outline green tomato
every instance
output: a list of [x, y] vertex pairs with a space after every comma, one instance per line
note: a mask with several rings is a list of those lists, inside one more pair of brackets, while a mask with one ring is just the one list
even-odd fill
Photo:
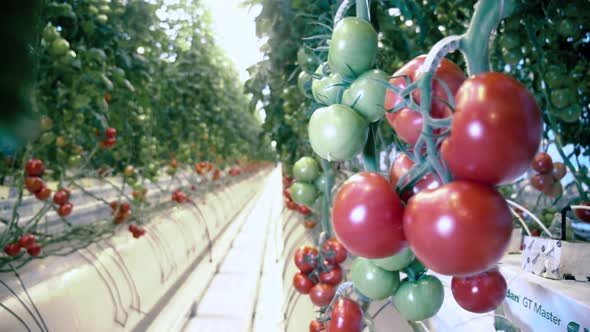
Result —
[[325, 191], [326, 182], [327, 180], [325, 174], [322, 173], [315, 179], [314, 184], [318, 190], [318, 191], [323, 192]]
[[547, 71], [544, 78], [549, 87], [553, 88], [554, 89], [566, 86], [567, 81], [562, 73], [562, 69], [558, 66], [550, 66]]
[[575, 102], [576, 98], [576, 94], [575, 94], [574, 90], [565, 88], [563, 89], [559, 89], [551, 91], [551, 101], [556, 108], [561, 109], [566, 107], [570, 105]]
[[309, 97], [311, 96], [310, 92], [312, 83], [312, 76], [303, 70], [299, 75], [298, 78], [298, 87], [300, 91], [305, 97]]
[[55, 27], [50, 24], [43, 29], [42, 36], [45, 41], [49, 43], [61, 37], [60, 34]]
[[[344, 85], [345, 83], [342, 77], [338, 74], [332, 74], [327, 76], [324, 76], [320, 79], [312, 79], [312, 94], [314, 98], [318, 103], [326, 105], [330, 105], [338, 103], [345, 88]], [[323, 68], [324, 64], [318, 67], [315, 74], [321, 76], [323, 75]]]
[[560, 111], [556, 114], [562, 121], [570, 123], [574, 123], [579, 121], [582, 113], [582, 107], [578, 104], [573, 104], [561, 110], [558, 110]]
[[81, 156], [79, 155], [73, 155], [69, 157], [68, 161], [68, 165], [71, 167], [75, 167], [79, 166], [82, 160]]
[[425, 275], [415, 282], [407, 281], [403, 282], [393, 296], [393, 303], [401, 315], [406, 319], [412, 321], [418, 321], [427, 319], [432, 317], [438, 312], [442, 305], [444, 298], [444, 290], [441, 281], [436, 277], [429, 275]]
[[328, 61], [330, 67], [334, 72], [346, 77], [355, 77], [363, 73], [372, 67], [378, 48], [377, 33], [368, 21], [355, 17], [346, 17], [338, 22], [334, 28], [329, 48]]
[[352, 109], [345, 105], [335, 104], [330, 106], [317, 109], [310, 118], [308, 129], [308, 133], [312, 149], [323, 158], [329, 161], [340, 161], [349, 160], [362, 151], [368, 135], [368, 126], [366, 121]]
[[104, 14], [100, 14], [96, 16], [96, 21], [102, 24], [105, 24], [108, 20], [108, 16]]
[[320, 174], [319, 165], [316, 160], [311, 157], [305, 156], [297, 161], [294, 165], [293, 169], [293, 173], [294, 177], [297, 181], [310, 183], [314, 181]]
[[93, 14], [94, 15], [98, 14], [99, 11], [97, 7], [92, 5], [90, 5], [88, 9], [89, 13]]
[[51, 44], [49, 50], [49, 54], [57, 57], [66, 55], [69, 49], [70, 45], [68, 41], [62, 38], [56, 38]]
[[317, 190], [313, 185], [306, 183], [300, 182], [296, 182], [291, 186], [290, 191], [291, 195], [293, 199], [296, 203], [311, 206], [314, 202], [318, 194]]
[[314, 55], [309, 53], [304, 47], [300, 47], [297, 53], [297, 60], [299, 65], [302, 69], [304, 71], [311, 71], [316, 65], [318, 61]]
[[410, 248], [404, 248], [397, 254], [389, 257], [377, 259], [371, 259], [372, 263], [386, 270], [393, 271], [398, 271], [408, 266], [415, 258], [414, 254]]
[[385, 113], [384, 103], [386, 90], [386, 86], [378, 81], [387, 82], [388, 75], [383, 71], [375, 69], [364, 73], [356, 80], [352, 83], [348, 89], [344, 91], [342, 98], [342, 104], [350, 106], [368, 121], [373, 122], [377, 121], [383, 117]]
[[382, 300], [392, 295], [400, 285], [400, 278], [398, 272], [388, 271], [375, 265], [369, 260], [362, 257], [358, 257], [353, 262], [351, 270], [351, 278], [354, 285], [364, 296], [374, 300]]

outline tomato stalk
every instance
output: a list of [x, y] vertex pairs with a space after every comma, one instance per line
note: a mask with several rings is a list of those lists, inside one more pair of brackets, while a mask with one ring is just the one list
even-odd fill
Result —
[[378, 154], [376, 142], [376, 138], [379, 122], [369, 124], [369, 135], [362, 154], [363, 159], [365, 168], [365, 170], [372, 172], [378, 172], [379, 170]]
[[507, 17], [513, 10], [515, 5], [513, 0], [480, 0], [475, 6], [475, 11], [466, 33], [461, 36], [461, 50], [466, 60], [469, 77], [483, 72], [490, 72], [489, 55], [489, 50], [490, 38], [502, 18]]
[[370, 22], [370, 6], [369, 4], [370, 0], [356, 0], [356, 15], [357, 17], [367, 21]]
[[332, 200], [331, 196], [332, 188], [334, 185], [334, 173], [330, 165], [329, 161], [321, 158], [321, 166], [326, 180], [325, 182], [324, 195], [322, 205], [322, 217], [321, 222], [323, 231], [324, 231], [327, 238], [330, 238], [332, 234], [331, 223], [331, 206]]

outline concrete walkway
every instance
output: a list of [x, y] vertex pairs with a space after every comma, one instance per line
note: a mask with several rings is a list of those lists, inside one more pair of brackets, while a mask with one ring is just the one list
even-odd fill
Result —
[[276, 169], [270, 176], [257, 202], [245, 220], [233, 241], [230, 249], [204, 294], [197, 302], [193, 317], [188, 320], [183, 329], [184, 332], [212, 332], [227, 331], [236, 332], [256, 331], [265, 332], [284, 331], [282, 324], [282, 282], [281, 273], [283, 264], [280, 259], [282, 250], [281, 235], [281, 219], [282, 202], [280, 169]]

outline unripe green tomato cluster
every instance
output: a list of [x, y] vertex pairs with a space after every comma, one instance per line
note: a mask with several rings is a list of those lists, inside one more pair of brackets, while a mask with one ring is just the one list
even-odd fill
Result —
[[362, 151], [368, 137], [368, 123], [380, 120], [385, 113], [384, 102], [387, 80], [387, 74], [379, 70], [371, 70], [377, 51], [377, 34], [369, 22], [355, 17], [347, 17], [338, 22], [333, 31], [328, 56], [328, 62], [320, 65], [316, 70], [312, 79], [312, 95], [317, 102], [326, 106], [318, 109], [313, 113], [309, 122], [308, 131], [310, 142], [314, 151], [323, 158], [332, 161], [340, 161], [349, 160]]
[[[392, 296], [392, 301], [400, 314], [406, 319], [412, 321], [418, 321], [430, 318], [440, 310], [444, 299], [444, 290], [441, 281], [432, 275], [423, 275], [426, 269], [415, 257], [410, 248], [405, 248], [395, 255], [380, 259], [368, 259], [359, 257], [354, 260], [351, 271], [351, 278], [355, 288], [366, 297], [372, 300], [382, 300]], [[409, 276], [400, 282], [400, 271], [405, 273]]]
[[294, 165], [292, 171], [294, 178], [297, 181], [289, 188], [292, 199], [299, 204], [308, 206], [312, 206], [318, 197], [318, 196], [323, 189], [316, 187], [315, 181], [323, 177], [321, 173], [319, 164], [316, 160], [308, 156], [304, 156], [297, 161]]

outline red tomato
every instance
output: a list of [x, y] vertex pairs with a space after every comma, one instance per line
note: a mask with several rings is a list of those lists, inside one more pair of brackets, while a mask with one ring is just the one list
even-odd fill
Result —
[[300, 213], [304, 215], [308, 215], [312, 212], [310, 208], [304, 205], [298, 205], [298, 207], [297, 208]]
[[105, 134], [107, 138], [113, 138], [115, 137], [117, 132], [115, 128], [109, 127], [105, 129]]
[[35, 243], [33, 244], [27, 248], [26, 247], [27, 252], [29, 255], [34, 257], [39, 255], [41, 251], [41, 246], [37, 243]]
[[313, 271], [317, 267], [318, 251], [315, 247], [305, 246], [297, 249], [294, 255], [294, 260], [295, 264], [301, 272], [305, 273], [309, 273]]
[[130, 211], [131, 207], [130, 203], [126, 202], [123, 202], [121, 205], [120, 210], [122, 213], [126, 213], [126, 212]]
[[[414, 164], [414, 162], [404, 153], [400, 153], [391, 166], [389, 175], [391, 184], [395, 189], [400, 178], [408, 173]], [[405, 191], [401, 196], [402, 200], [406, 201], [414, 194], [424, 189], [434, 189], [439, 187], [442, 183], [438, 177], [430, 173], [428, 173], [414, 185], [413, 189]], [[404, 184], [404, 185], [408, 183], [407, 179]]]
[[322, 272], [319, 273], [319, 278], [322, 283], [326, 283], [334, 285], [338, 285], [342, 280], [343, 275], [341, 267], [338, 265], [333, 265], [330, 270]]
[[465, 81], [455, 96], [456, 108], [451, 127], [451, 135], [445, 139], [441, 147], [441, 152], [455, 178], [463, 180], [471, 180], [493, 185], [510, 182], [518, 177], [529, 168], [540, 143], [542, 131], [542, 123], [541, 114], [534, 98], [523, 84], [508, 76], [500, 73], [490, 72], [476, 75]]
[[31, 234], [25, 234], [21, 236], [18, 241], [18, 245], [23, 248], [27, 248], [29, 247], [36, 242], [36, 241], [35, 237]]
[[311, 288], [315, 285], [313, 281], [307, 277], [304, 273], [300, 272], [298, 272], [294, 275], [293, 280], [293, 286], [299, 293], [303, 294], [307, 294], [309, 293]]
[[310, 293], [309, 291], [310, 298], [313, 304], [317, 306], [321, 307], [329, 305], [335, 295], [336, 289], [333, 285], [325, 283], [319, 283], [311, 288]]
[[546, 192], [550, 190], [552, 188], [553, 184], [555, 181], [552, 175], [553, 174], [536, 174], [531, 177], [530, 182], [533, 187], [538, 190], [542, 192]]
[[[590, 210], [576, 209], [574, 213], [576, 218], [583, 222], [590, 223]], [[579, 205], [587, 206], [590, 207], [590, 202], [581, 202]]]
[[22, 247], [18, 245], [20, 244], [14, 243], [10, 243], [4, 247], [4, 252], [9, 256], [13, 257], [17, 256], [20, 252], [21, 248]]
[[472, 276], [462, 277], [452, 277], [451, 288], [453, 296], [459, 305], [466, 310], [475, 313], [484, 313], [489, 312], [497, 308], [506, 297], [507, 289], [507, 283], [503, 276], [496, 270], [492, 270]]
[[37, 192], [35, 194], [36, 198], [40, 200], [46, 200], [50, 197], [52, 192], [51, 189], [50, 189], [44, 185], [43, 185], [41, 189]]
[[305, 220], [304, 223], [304, 227], [308, 229], [312, 229], [316, 226], [316, 222], [313, 220]]
[[73, 205], [70, 203], [65, 203], [58, 208], [58, 215], [65, 217], [71, 214], [71, 213], [73, 209]]
[[539, 152], [534, 158], [532, 164], [532, 168], [536, 171], [542, 174], [550, 173], [552, 171], [553, 167], [553, 162], [551, 156], [545, 152]]
[[328, 263], [333, 265], [335, 264], [339, 264], [345, 261], [347, 257], [348, 253], [345, 247], [335, 238], [331, 238], [327, 240], [322, 244], [322, 254], [324, 258]]
[[427, 267], [441, 274], [457, 276], [479, 273], [487, 270], [495, 264], [503, 255], [508, 245], [512, 231], [512, 216], [504, 199], [495, 189], [482, 184], [466, 181], [455, 181], [433, 190], [425, 190], [417, 194], [409, 200], [404, 216], [404, 230], [408, 241], [417, 258]]
[[63, 190], [58, 190], [54, 195], [53, 199], [54, 203], [59, 205], [63, 205], [66, 203], [67, 203], [69, 196], [67, 192]]
[[341, 297], [337, 299], [332, 309], [331, 317], [329, 327], [329, 332], [358, 332], [362, 331], [363, 325], [363, 312], [360, 305], [356, 302], [350, 299]]
[[293, 210], [297, 209], [297, 204], [295, 202], [291, 201], [287, 201], [286, 204], [286, 205], [289, 210]]
[[43, 174], [45, 170], [44, 165], [42, 161], [38, 159], [31, 159], [26, 163], [25, 167], [26, 173], [30, 176], [39, 176]]
[[337, 237], [347, 250], [356, 255], [368, 258], [381, 258], [394, 255], [406, 245], [402, 227], [403, 208], [400, 199], [387, 180], [377, 173], [362, 172], [354, 175], [343, 184], [336, 196], [332, 212], [332, 220], [334, 231]]
[[283, 194], [287, 200], [291, 201], [292, 199], [292, 197], [290, 193], [290, 190], [286, 189], [284, 189], [283, 192]]
[[25, 186], [29, 192], [34, 194], [35, 193], [39, 192], [42, 188], [44, 184], [41, 178], [40, 178], [36, 176], [30, 176], [25, 179]]
[[[387, 120], [401, 139], [411, 145], [415, 145], [422, 131], [423, 124], [422, 117], [418, 112], [406, 107], [394, 113], [386, 113]], [[443, 81], [449, 88], [453, 96], [466, 78], [464, 72], [455, 64], [451, 61], [444, 58], [435, 73], [435, 77]], [[420, 67], [424, 62], [426, 55], [420, 55], [409, 62], [393, 74], [394, 78], [389, 83], [402, 89], [407, 87], [405, 74], [412, 83], [421, 77]], [[443, 118], [447, 117], [451, 114], [446, 104], [438, 100], [442, 100], [448, 103], [448, 97], [443, 86], [438, 81], [433, 79], [432, 86], [432, 92], [433, 96], [432, 100], [431, 113], [434, 118]], [[384, 106], [386, 110], [391, 109], [403, 99], [399, 95], [388, 89], [386, 93]], [[420, 92], [417, 88], [412, 95], [417, 104], [420, 104]]]
[[320, 332], [324, 330], [325, 328], [324, 323], [321, 322], [317, 320], [312, 320], [310, 323], [309, 328], [309, 332]]

